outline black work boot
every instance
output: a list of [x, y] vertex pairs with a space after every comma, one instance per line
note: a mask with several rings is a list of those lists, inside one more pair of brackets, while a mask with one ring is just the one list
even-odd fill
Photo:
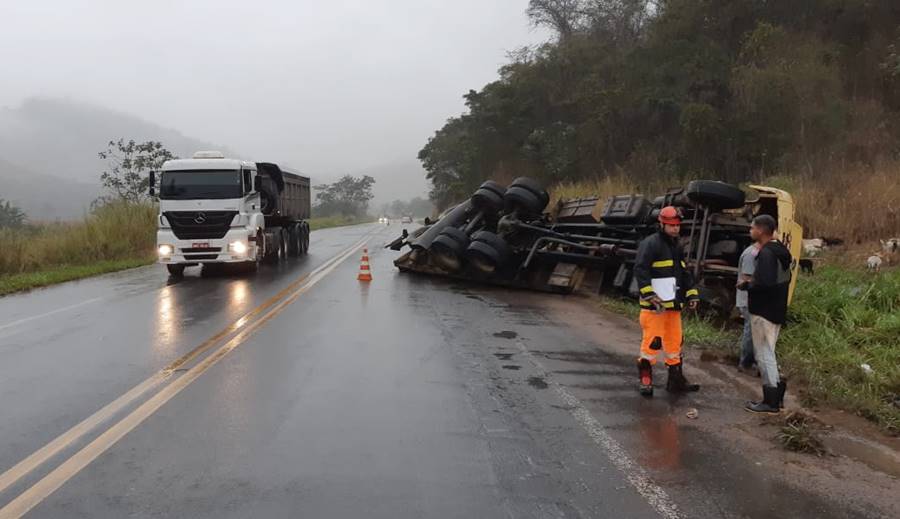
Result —
[[777, 387], [778, 391], [778, 407], [783, 409], [784, 405], [784, 396], [786, 391], [787, 381], [785, 378], [781, 378], [779, 382]]
[[645, 359], [641, 359], [638, 363], [639, 371], [639, 391], [642, 396], [651, 397], [653, 396], [652, 366], [649, 361]]
[[666, 390], [673, 393], [694, 392], [699, 391], [700, 387], [698, 384], [690, 384], [684, 377], [682, 369], [682, 363], [668, 366], [668, 377], [666, 386]]
[[759, 413], [765, 413], [774, 414], [779, 413], [780, 409], [779, 400], [780, 390], [778, 386], [769, 386], [763, 385], [763, 402], [750, 402], [744, 407], [747, 411]]

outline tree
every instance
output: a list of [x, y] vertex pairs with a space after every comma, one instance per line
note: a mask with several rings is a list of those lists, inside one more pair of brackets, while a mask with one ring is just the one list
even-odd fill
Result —
[[113, 201], [123, 201], [129, 203], [139, 203], [149, 200], [149, 171], [159, 169], [165, 161], [177, 158], [174, 154], [167, 150], [161, 142], [151, 140], [141, 143], [137, 143], [133, 140], [120, 139], [116, 141], [109, 141], [107, 150], [98, 153], [100, 158], [108, 161], [107, 169], [100, 176], [103, 187], [111, 194], [100, 199], [104, 202]]
[[18, 207], [12, 205], [11, 202], [0, 199], [0, 228], [17, 228], [23, 226], [26, 220], [26, 214]]
[[315, 187], [318, 192], [316, 196], [317, 204], [314, 210], [318, 216], [325, 216], [340, 215], [360, 217], [366, 214], [369, 202], [373, 197], [372, 188], [375, 182], [373, 177], [366, 175], [358, 178], [351, 175], [345, 175], [337, 181], [331, 184], [320, 185]]

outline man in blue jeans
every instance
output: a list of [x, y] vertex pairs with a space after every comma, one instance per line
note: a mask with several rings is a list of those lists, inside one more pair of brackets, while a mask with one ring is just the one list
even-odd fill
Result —
[[[743, 332], [741, 337], [738, 369], [747, 372], [751, 371], [756, 363], [753, 348], [748, 294], [747, 290], [737, 288], [735, 305], [744, 321]], [[755, 268], [756, 258], [759, 248], [755, 243], [747, 247], [741, 255], [739, 261], [738, 284], [751, 281]]]

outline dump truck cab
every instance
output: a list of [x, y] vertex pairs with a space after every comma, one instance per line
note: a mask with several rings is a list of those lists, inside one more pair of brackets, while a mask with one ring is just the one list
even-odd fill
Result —
[[151, 194], [158, 188], [159, 206], [157, 245], [159, 262], [166, 265], [172, 276], [181, 276], [185, 267], [213, 263], [242, 263], [254, 269], [264, 258], [279, 260], [287, 256], [305, 253], [308, 246], [309, 178], [283, 172], [277, 165], [225, 158], [220, 152], [198, 152], [190, 159], [167, 160], [159, 172], [151, 173]]

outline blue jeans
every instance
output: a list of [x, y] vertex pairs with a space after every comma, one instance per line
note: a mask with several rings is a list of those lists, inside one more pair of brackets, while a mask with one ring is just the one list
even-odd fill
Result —
[[755, 358], [751, 326], [751, 320], [749, 311], [747, 307], [738, 307], [743, 318], [744, 322], [742, 335], [741, 335], [739, 364], [744, 367], [749, 368], [756, 362]]

